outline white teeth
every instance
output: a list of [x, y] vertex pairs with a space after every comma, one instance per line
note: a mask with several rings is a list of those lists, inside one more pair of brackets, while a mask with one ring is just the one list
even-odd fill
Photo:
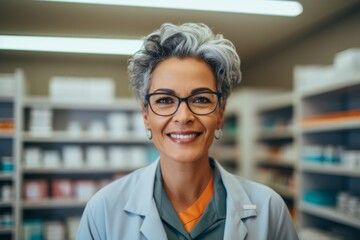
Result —
[[179, 134], [171, 134], [169, 135], [173, 138], [180, 139], [186, 139], [195, 138], [196, 136], [196, 134], [181, 135]]

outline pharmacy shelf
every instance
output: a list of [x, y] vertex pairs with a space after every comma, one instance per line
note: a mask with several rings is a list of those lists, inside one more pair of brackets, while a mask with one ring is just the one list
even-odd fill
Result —
[[262, 159], [257, 161], [257, 166], [265, 166], [279, 168], [286, 168], [291, 169], [296, 167], [296, 162], [292, 160], [291, 161], [281, 160], [277, 160], [275, 161], [273, 160]]
[[332, 207], [326, 207], [313, 204], [305, 202], [301, 202], [299, 206], [302, 211], [308, 214], [334, 221], [339, 223], [353, 227], [360, 229], [360, 219], [343, 213], [339, 211]]
[[12, 201], [0, 201], [0, 207], [12, 207], [14, 204]]
[[10, 139], [15, 137], [15, 133], [11, 132], [0, 132], [0, 139], [6, 138], [4, 139], [9, 138], [10, 138]]
[[23, 107], [44, 107], [52, 109], [78, 110], [83, 110], [106, 111], [135, 111], [133, 110], [139, 111], [140, 107], [139, 103], [138, 103], [132, 99], [115, 99], [114, 101], [105, 103], [89, 102], [81, 102], [77, 103], [71, 102], [57, 102], [50, 99], [46, 97], [28, 97], [24, 99]]
[[0, 227], [0, 234], [10, 234], [14, 232], [15, 230], [15, 228], [11, 227]]
[[275, 140], [288, 139], [292, 139], [294, 136], [294, 131], [290, 130], [282, 130], [280, 131], [260, 131], [257, 136], [258, 139], [261, 140]]
[[300, 132], [305, 133], [316, 133], [325, 132], [338, 131], [355, 129], [359, 129], [360, 127], [360, 118], [355, 118], [357, 119], [354, 119], [343, 121], [330, 122], [326, 123], [303, 126]]
[[[306, 89], [302, 88], [304, 85], [299, 85], [300, 89], [295, 89], [296, 102], [297, 108], [298, 138], [300, 147], [315, 146], [342, 146], [346, 152], [347, 149], [358, 151], [360, 147], [358, 141], [360, 125], [360, 118], [357, 114], [359, 110], [360, 74], [353, 74], [343, 73], [342, 75], [336, 74], [319, 83], [314, 79], [313, 84]], [[352, 168], [339, 164], [314, 163], [304, 160], [301, 152], [298, 153], [299, 165], [299, 177], [300, 181], [299, 202], [298, 207], [302, 221], [301, 225], [304, 227], [312, 225], [335, 227], [340, 227], [338, 224], [360, 229], [360, 219], [345, 214], [339, 211], [334, 207], [328, 207], [314, 204], [302, 201], [306, 192], [313, 191], [334, 190], [332, 191], [350, 193], [357, 192], [358, 186], [360, 179], [360, 169]], [[357, 231], [350, 229], [351, 234]]]
[[260, 111], [271, 111], [275, 109], [279, 109], [293, 106], [294, 102], [293, 98], [293, 94], [288, 92], [289, 93], [281, 93], [273, 95], [263, 99], [259, 99], [258, 103], [257, 104], [257, 110]]
[[127, 173], [135, 170], [139, 168], [144, 167], [144, 165], [136, 167], [124, 167], [118, 168], [120, 167], [90, 168], [58, 168], [54, 169], [46, 168], [23, 168], [22, 173], [23, 171], [23, 174], [31, 175], [29, 174], [38, 175], [45, 175], [60, 174], [65, 175], [82, 174], [86, 175], [87, 174], [103, 174], [110, 173], [108, 174], [123, 173]]
[[0, 95], [0, 102], [11, 102], [15, 101], [16, 97], [14, 96], [6, 96]]
[[43, 136], [37, 136], [27, 132], [22, 133], [22, 140], [25, 142], [49, 143], [110, 143], [121, 143], [144, 144], [149, 144], [150, 142], [148, 138], [147, 139], [144, 132], [144, 137], [137, 136], [117, 137], [107, 134], [100, 136], [96, 137], [89, 134], [85, 134], [78, 136], [73, 136], [66, 132], [57, 131], [59, 132], [53, 132]]
[[50, 199], [48, 200], [27, 201], [24, 201], [20, 204], [22, 205], [22, 209], [26, 210], [41, 209], [54, 209], [73, 208], [82, 208], [86, 206], [87, 201], [81, 201], [74, 199], [62, 199], [58, 200]]
[[13, 174], [11, 173], [0, 173], [0, 180], [5, 181], [13, 180], [14, 178]]
[[328, 81], [328, 83], [323, 85], [317, 85], [315, 84], [311, 86], [311, 88], [305, 90], [299, 91], [300, 96], [303, 98], [309, 97], [313, 96], [327, 93], [340, 90], [347, 88], [349, 88], [360, 84], [360, 74], [353, 74], [345, 75], [345, 73], [344, 73], [340, 76], [336, 76], [338, 77], [336, 81]]
[[360, 168], [356, 169], [347, 168], [342, 166], [337, 165], [317, 164], [303, 163], [300, 169], [304, 172], [316, 173], [323, 174], [328, 174], [341, 176], [356, 177], [360, 177]]

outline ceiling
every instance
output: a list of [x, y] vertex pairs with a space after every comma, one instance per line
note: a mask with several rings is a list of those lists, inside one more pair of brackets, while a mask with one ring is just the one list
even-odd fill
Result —
[[224, 13], [213, 13], [197, 11], [153, 9], [127, 7], [65, 3], [58, 3], [31, 1], [12, 1], [2, 0], [0, 4], [0, 34], [68, 36], [86, 37], [123, 38], [141, 38], [157, 28], [164, 22], [178, 23], [191, 22], [202, 22], [211, 27], [216, 33], [220, 33], [232, 41], [235, 45], [243, 63], [254, 63], [263, 56], [270, 54], [275, 50], [288, 45], [331, 24], [359, 8], [360, 0], [301, 0], [304, 10], [300, 16], [294, 17], [263, 16], [259, 15]]

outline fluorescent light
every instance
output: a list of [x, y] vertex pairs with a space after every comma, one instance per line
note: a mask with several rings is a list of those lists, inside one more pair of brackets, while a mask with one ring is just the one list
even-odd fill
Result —
[[143, 41], [139, 40], [119, 39], [84, 38], [58, 37], [22, 36], [0, 35], [0, 49], [5, 50], [18, 50], [29, 51], [52, 52], [80, 53], [99, 54], [122, 55], [132, 55], [141, 48]]
[[279, 0], [213, 0], [40, 0], [40, 1], [63, 2], [111, 5], [128, 6], [139, 7], [160, 8], [173, 9], [194, 10], [203, 11], [226, 12], [238, 13], [259, 14], [268, 15], [289, 16], [293, 17], [301, 14], [303, 10], [302, 5], [298, 2], [295, 1]]

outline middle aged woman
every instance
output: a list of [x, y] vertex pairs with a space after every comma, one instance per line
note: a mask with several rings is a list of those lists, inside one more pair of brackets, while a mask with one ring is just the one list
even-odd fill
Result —
[[169, 239], [262, 239], [287, 240], [298, 239], [286, 206], [280, 196], [267, 187], [228, 173], [213, 158], [209, 157], [209, 149], [214, 139], [221, 139], [221, 128], [223, 124], [226, 101], [233, 86], [240, 81], [240, 60], [231, 42], [219, 35], [215, 35], [205, 24], [185, 24], [178, 26], [164, 23], [161, 28], [148, 36], [145, 40], [143, 49], [133, 56], [129, 64], [129, 70], [134, 93], [141, 102], [144, 120], [148, 135], [160, 153], [159, 159], [149, 166], [134, 172], [114, 182], [97, 193], [87, 205], [78, 232], [78, 239], [150, 239], [154, 240]]

